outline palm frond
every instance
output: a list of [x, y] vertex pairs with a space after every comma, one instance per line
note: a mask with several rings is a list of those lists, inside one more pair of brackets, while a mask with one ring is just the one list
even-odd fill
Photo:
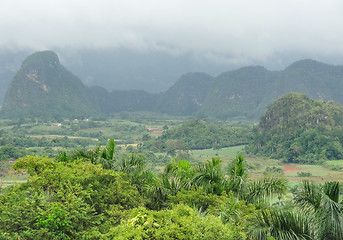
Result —
[[261, 214], [257, 216], [256, 220], [257, 220], [250, 234], [252, 238], [258, 240], [267, 239], [268, 236], [271, 236], [277, 239], [282, 240], [308, 240], [313, 239], [313, 233], [310, 226], [310, 223], [306, 217], [306, 216], [299, 213], [294, 213], [290, 211], [276, 211], [266, 210], [261, 212]]
[[332, 200], [336, 202], [340, 201], [339, 200], [340, 188], [340, 183], [336, 181], [331, 181], [333, 182], [325, 182], [324, 186], [323, 187], [323, 192]]
[[265, 176], [260, 179], [261, 180], [250, 182], [248, 185], [247, 192], [245, 195], [246, 200], [251, 203], [253, 202], [257, 202], [257, 203], [265, 201], [266, 197], [277, 196], [281, 196], [285, 194], [287, 187], [287, 181], [285, 178], [277, 176]]
[[304, 211], [308, 213], [310, 213], [319, 209], [320, 208], [322, 195], [320, 191], [320, 188], [315, 184], [306, 180], [307, 181], [303, 181], [303, 185], [300, 189], [295, 195], [294, 199], [296, 204]]
[[330, 239], [334, 240], [343, 239], [343, 205], [338, 203], [330, 198], [330, 197], [324, 194], [322, 198], [321, 207], [316, 213], [317, 217], [317, 222], [319, 230], [319, 239]]

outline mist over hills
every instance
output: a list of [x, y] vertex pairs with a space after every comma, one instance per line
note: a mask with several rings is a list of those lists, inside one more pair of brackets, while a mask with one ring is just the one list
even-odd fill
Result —
[[214, 79], [213, 87], [210, 90], [204, 102], [204, 107], [201, 111], [206, 114], [215, 116], [223, 119], [231, 117], [242, 116], [253, 119], [261, 116], [272, 101], [285, 94], [291, 92], [295, 92], [304, 93], [312, 98], [326, 101], [333, 100], [343, 104], [343, 98], [341, 92], [343, 88], [343, 66], [334, 66], [308, 59], [298, 61], [292, 64], [284, 70], [278, 71], [269, 71], [264, 68], [259, 66], [253, 67], [247, 67], [224, 73]]
[[127, 111], [150, 110], [155, 103], [157, 95], [147, 93], [141, 90], [133, 91], [114, 91], [110, 92], [100, 87], [89, 87], [84, 85], [81, 80], [61, 65], [58, 57], [54, 52], [48, 51], [43, 51], [34, 53], [25, 59], [21, 67], [10, 84], [5, 95], [1, 112], [4, 117], [12, 118], [19, 117], [31, 117], [35, 116], [42, 117], [53, 117], [57, 116], [66, 117], [82, 117], [113, 113], [114, 112]]
[[230, 119], [235, 118], [256, 120], [263, 114], [270, 103], [282, 95], [289, 92], [299, 92], [304, 93], [312, 98], [326, 101], [331, 100], [343, 103], [343, 97], [340, 93], [343, 89], [343, 66], [334, 66], [312, 60], [301, 60], [292, 64], [282, 71], [270, 71], [260, 66], [251, 66], [225, 72], [216, 77], [203, 73], [195, 72], [182, 75], [180, 79], [166, 91], [159, 94], [154, 94], [141, 90], [129, 90], [125, 91], [119, 90], [110, 91], [98, 86], [89, 87], [83, 84], [79, 78], [62, 66], [56, 54], [50, 51], [44, 51], [35, 53], [26, 58], [21, 67], [13, 79], [7, 91], [1, 113], [2, 117], [35, 116], [53, 116], [60, 115], [64, 117], [101, 115], [124, 111], [152, 111], [174, 115], [182, 115], [198, 117], [212, 117], [220, 119]]
[[[175, 83], [180, 76], [188, 72], [205, 72], [211, 75], [216, 75], [229, 69], [237, 68], [238, 66], [228, 63], [209, 60], [199, 58], [193, 54], [172, 54], [162, 51], [141, 51], [132, 49], [124, 48], [94, 49], [70, 49], [58, 48], [53, 50], [60, 58], [61, 64], [74, 74], [79, 77], [84, 84], [88, 86], [99, 86], [105, 88], [109, 91], [118, 90], [143, 90], [149, 93], [157, 94], [165, 91]], [[25, 49], [23, 50], [0, 50], [0, 105], [1, 105], [6, 91], [11, 81], [19, 69], [24, 59], [34, 51]]]
[[211, 89], [213, 82], [213, 77], [209, 75], [202, 73], [188, 73], [181, 76], [179, 80], [171, 87], [167, 91], [162, 94], [157, 104], [157, 111], [174, 115], [189, 115], [190, 113], [194, 113], [200, 110], [208, 93], [208, 90]]

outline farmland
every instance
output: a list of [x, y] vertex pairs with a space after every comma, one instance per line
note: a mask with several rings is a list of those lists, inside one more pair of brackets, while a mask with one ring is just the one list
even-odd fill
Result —
[[[24, 154], [48, 156], [53, 157], [60, 151], [64, 150], [68, 151], [77, 148], [93, 149], [100, 144], [105, 145], [108, 139], [114, 138], [116, 144], [117, 154], [124, 154], [127, 150], [139, 152], [152, 150], [145, 145], [150, 142], [156, 142], [166, 129], [172, 129], [187, 120], [186, 118], [171, 118], [165, 115], [142, 113], [128, 113], [126, 112], [107, 119], [66, 119], [58, 122], [53, 120], [47, 121], [24, 119], [16, 121], [0, 120], [0, 128], [2, 141], [13, 142], [14, 147], [22, 150]], [[158, 152], [154, 149], [155, 153], [149, 152], [149, 156], [155, 156], [148, 160], [152, 168], [160, 172], [163, 165], [174, 158], [184, 158], [190, 161], [194, 164], [209, 160], [213, 157], [220, 157], [225, 165], [233, 159], [239, 153], [243, 153], [246, 160], [246, 166], [248, 170], [250, 178], [257, 179], [266, 173], [267, 167], [272, 168], [279, 169], [280, 173], [291, 181], [297, 182], [306, 179], [310, 179], [316, 182], [339, 180], [343, 179], [343, 160], [324, 161], [317, 165], [301, 164], [291, 164], [285, 163], [281, 160], [270, 159], [263, 157], [250, 156], [244, 153], [245, 144], [238, 146], [197, 150], [188, 149], [184, 150], [175, 149], [173, 154], [169, 152]], [[3, 185], [20, 181], [25, 181], [24, 177], [9, 176], [8, 173], [9, 166], [8, 161], [2, 161], [0, 169], [1, 174], [0, 178]], [[236, 124], [232, 122], [223, 122], [224, 125]]]
[[[306, 179], [321, 186], [333, 181], [341, 181], [343, 177], [343, 160], [322, 160], [315, 165], [290, 163], [281, 159], [274, 159], [246, 154], [247, 144], [232, 145], [232, 143], [243, 142], [250, 138], [251, 128], [227, 122], [210, 122], [178, 118], [171, 120], [162, 116], [150, 119], [134, 114], [125, 113], [108, 119], [68, 119], [61, 121], [33, 121], [29, 119], [18, 122], [0, 121], [1, 142], [0, 149], [0, 189], [5, 203], [0, 210], [0, 221], [7, 221], [7, 212], [14, 214], [20, 225], [26, 225], [22, 221], [21, 212], [29, 212], [28, 216], [32, 216], [30, 223], [39, 221], [39, 214], [30, 197], [40, 198], [47, 207], [43, 210], [45, 215], [55, 210], [69, 224], [73, 223], [73, 228], [80, 226], [79, 219], [74, 223], [64, 213], [90, 216], [101, 213], [105, 223], [99, 222], [99, 226], [115, 226], [119, 230], [105, 229], [105, 233], [128, 233], [120, 229], [127, 225], [108, 222], [118, 217], [117, 210], [112, 216], [107, 216], [114, 208], [108, 207], [116, 196], [119, 201], [131, 201], [135, 206], [128, 217], [124, 209], [119, 217], [129, 221], [140, 218], [142, 210], [144, 215], [168, 214], [172, 211], [182, 211], [176, 216], [184, 216], [185, 210], [193, 212], [192, 222], [198, 219], [208, 225], [208, 220], [202, 216], [212, 216], [220, 230], [226, 228], [240, 234], [250, 233], [257, 223], [256, 217], [262, 209], [279, 210], [295, 209], [294, 200], [303, 189], [302, 181]], [[64, 209], [65, 203], [64, 196], [74, 196], [77, 201], [72, 200], [73, 208], [78, 210]], [[98, 212], [84, 212], [78, 203], [94, 205]], [[196, 123], [196, 138], [188, 130], [189, 123]], [[38, 193], [29, 195], [23, 190], [26, 186]], [[238, 219], [230, 212], [231, 206], [238, 212]], [[37, 224], [33, 224], [31, 231], [36, 237]], [[176, 132], [175, 138], [170, 138], [166, 131]], [[161, 224], [155, 224], [153, 230], [157, 226], [167, 226], [163, 219]], [[196, 145], [198, 149], [189, 148], [188, 142]], [[337, 200], [342, 201], [342, 197], [337, 190]], [[238, 164], [243, 164], [243, 171], [239, 171]], [[13, 206], [18, 207], [25, 206], [17, 212]], [[7, 232], [16, 232], [12, 226]], [[17, 190], [22, 196], [17, 200]], [[202, 148], [205, 144], [213, 148]], [[9, 170], [12, 165], [17, 171]], [[108, 184], [110, 178], [115, 184]], [[81, 199], [80, 191], [86, 198]], [[228, 131], [235, 136], [227, 136]], [[114, 189], [119, 183], [124, 185]], [[94, 224], [92, 219], [86, 223]], [[207, 141], [198, 141], [203, 137]], [[65, 195], [65, 191], [74, 191]], [[224, 216], [233, 216], [228, 220]], [[103, 207], [108, 210], [103, 214]], [[232, 166], [236, 169], [233, 175]], [[80, 188], [80, 180], [84, 187]], [[258, 191], [262, 196], [255, 195]], [[273, 191], [268, 190], [273, 185]], [[211, 138], [212, 133], [216, 138]], [[229, 143], [222, 139], [228, 139]]]

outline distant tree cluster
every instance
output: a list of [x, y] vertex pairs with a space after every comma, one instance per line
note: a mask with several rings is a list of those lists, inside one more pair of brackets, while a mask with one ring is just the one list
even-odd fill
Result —
[[167, 145], [172, 141], [176, 141], [183, 142], [184, 148], [193, 149], [201, 149], [220, 148], [233, 146], [247, 144], [251, 140], [252, 134], [250, 127], [234, 127], [224, 126], [221, 124], [217, 124], [209, 122], [205, 120], [194, 119], [186, 122], [179, 126], [169, 129], [163, 133], [159, 140]]

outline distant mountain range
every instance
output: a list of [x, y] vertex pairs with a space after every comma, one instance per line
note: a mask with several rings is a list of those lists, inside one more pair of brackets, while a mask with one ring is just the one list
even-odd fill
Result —
[[200, 110], [203, 114], [213, 116], [224, 119], [232, 117], [242, 116], [248, 118], [254, 119], [262, 115], [270, 103], [286, 93], [293, 92], [304, 93], [314, 99], [320, 99], [325, 101], [332, 100], [343, 103], [343, 96], [341, 92], [343, 89], [343, 66], [335, 66], [329, 65], [312, 60], [301, 60], [292, 64], [284, 70], [280, 71], [269, 71], [264, 68], [259, 66], [251, 67], [246, 67], [236, 70], [224, 73], [215, 78], [212, 87], [209, 91], [203, 104], [205, 106]]
[[61, 65], [57, 55], [49, 50], [35, 53], [27, 57], [10, 84], [5, 96], [1, 113], [1, 117], [38, 116], [50, 117], [57, 116], [68, 117], [101, 115], [124, 111], [151, 111], [165, 113], [173, 115], [183, 115], [199, 117], [212, 117], [220, 119], [230, 119], [235, 118], [256, 120], [265, 113], [266, 108], [272, 101], [289, 92], [299, 92], [304, 93], [312, 98], [324, 100], [333, 100], [343, 104], [343, 66], [335, 66], [322, 63], [312, 60], [303, 60], [293, 63], [283, 71], [270, 71], [260, 66], [246, 67], [223, 73], [216, 77], [212, 77], [204, 73], [186, 73], [171, 87], [166, 91], [160, 94], [153, 94], [138, 90], [123, 91], [117, 90], [110, 92], [101, 87], [86, 87], [81, 80]]
[[[162, 50], [142, 51], [121, 47], [116, 48], [94, 49], [57, 48], [53, 50], [60, 58], [61, 64], [74, 74], [79, 77], [84, 84], [88, 86], [99, 86], [105, 88], [109, 91], [118, 90], [143, 90], [149, 93], [160, 93], [165, 91], [174, 84], [181, 75], [188, 72], [205, 72], [211, 75], [217, 75], [222, 72], [231, 69], [237, 69], [239, 65], [208, 59], [200, 58], [191, 53], [177, 54], [172, 54]], [[6, 91], [15, 74], [20, 68], [21, 64], [26, 57], [32, 53], [32, 50], [26, 49], [18, 50], [20, 49], [0, 49], [0, 104], [1, 106]]]

